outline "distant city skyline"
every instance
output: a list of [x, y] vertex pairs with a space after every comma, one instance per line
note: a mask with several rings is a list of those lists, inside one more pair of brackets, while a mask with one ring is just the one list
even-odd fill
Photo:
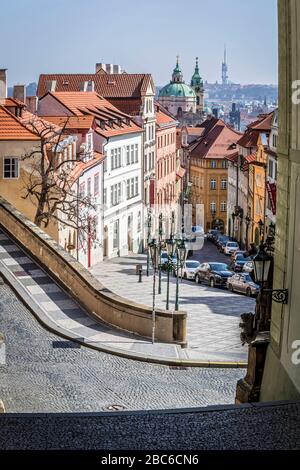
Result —
[[[169, 82], [178, 54], [185, 82], [189, 83], [194, 69], [195, 57], [199, 57], [200, 73], [204, 81], [221, 83], [221, 67], [226, 43], [229, 82], [245, 84], [255, 83], [268, 84], [277, 84], [277, 0], [245, 0], [238, 2], [234, 0], [190, 0], [188, 7], [178, 0], [153, 0], [150, 7], [147, 2], [113, 0], [108, 4], [103, 0], [90, 0], [88, 5], [78, 0], [23, 0], [1, 0], [1, 15], [8, 20], [1, 23], [0, 38], [0, 68], [8, 68], [8, 85], [38, 81], [40, 73], [94, 73], [96, 62], [120, 64], [128, 73], [152, 73], [156, 86], [162, 86]], [[14, 21], [13, 35], [11, 25], [12, 17]]]

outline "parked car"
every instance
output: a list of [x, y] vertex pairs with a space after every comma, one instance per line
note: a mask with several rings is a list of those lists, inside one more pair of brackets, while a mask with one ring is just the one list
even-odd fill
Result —
[[243, 293], [250, 297], [251, 296], [256, 295], [259, 293], [259, 289], [260, 289], [258, 285], [254, 283], [249, 273], [243, 273], [239, 274], [234, 274], [231, 278], [227, 280], [227, 286], [230, 291]]
[[236, 272], [241, 272], [243, 269], [244, 265], [248, 262], [252, 260], [252, 257], [246, 257], [242, 254], [238, 254], [235, 258], [230, 267]]
[[230, 237], [226, 235], [221, 235], [223, 236], [218, 237], [217, 244], [217, 246], [220, 252], [223, 252], [227, 242], [230, 241]]
[[238, 250], [239, 250], [239, 246], [237, 242], [233, 241], [228, 241], [225, 246], [224, 249], [224, 254], [229, 255], [230, 255]]
[[[181, 278], [181, 274], [184, 279], [195, 279], [195, 276], [200, 266], [200, 262], [196, 260], [187, 260], [184, 264], [182, 270], [179, 266], [179, 275]], [[177, 266], [174, 267], [174, 273], [176, 277], [177, 271]]]
[[230, 272], [228, 265], [224, 263], [214, 262], [210, 262], [208, 263], [202, 263], [199, 267], [197, 272], [195, 276], [195, 280], [197, 283], [206, 282], [212, 287], [219, 286], [223, 286], [227, 284], [227, 279], [234, 274], [231, 270]]
[[231, 259], [232, 262], [235, 261], [236, 257], [241, 254], [246, 257], [248, 256], [247, 251], [243, 250], [239, 250], [235, 251], [233, 254], [232, 252]]
[[213, 241], [214, 237], [219, 233], [219, 231], [215, 229], [211, 229], [207, 232], [207, 236], [206, 238], [211, 241]]
[[254, 268], [254, 265], [253, 260], [250, 260], [246, 262], [243, 267], [243, 272], [247, 272], [249, 273], [253, 272]]

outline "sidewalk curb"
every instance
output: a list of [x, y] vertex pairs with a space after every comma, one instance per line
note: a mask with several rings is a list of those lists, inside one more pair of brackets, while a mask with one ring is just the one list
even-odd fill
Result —
[[141, 353], [127, 352], [121, 349], [108, 346], [104, 346], [100, 343], [92, 343], [84, 340], [84, 338], [77, 336], [68, 330], [59, 326], [48, 317], [26, 290], [9, 271], [1, 261], [0, 264], [0, 273], [18, 297], [26, 306], [39, 322], [42, 326], [46, 327], [49, 331], [62, 337], [71, 340], [84, 346], [96, 350], [128, 359], [169, 366], [186, 367], [219, 368], [247, 368], [247, 362], [241, 361], [206, 361], [187, 359], [166, 359], [156, 356], [152, 356]]

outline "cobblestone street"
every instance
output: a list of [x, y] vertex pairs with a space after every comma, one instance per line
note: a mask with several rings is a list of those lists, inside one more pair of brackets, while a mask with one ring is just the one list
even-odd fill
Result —
[[119, 405], [128, 410], [170, 408], [201, 406], [216, 404], [229, 404], [234, 402], [235, 390], [237, 380], [245, 375], [244, 369], [230, 369], [180, 368], [149, 364], [130, 360], [92, 350], [61, 338], [45, 330], [17, 298], [6, 284], [0, 287], [0, 315], [1, 329], [6, 339], [6, 365], [0, 365], [0, 397], [3, 401], [7, 412], [48, 412], [103, 411], [110, 405]]
[[[197, 358], [200, 354], [202, 359], [229, 360], [247, 360], [247, 346], [241, 346], [239, 325], [241, 313], [255, 310], [255, 299], [233, 293], [225, 289], [211, 288], [206, 285], [199, 285], [192, 281], [182, 280], [179, 287], [179, 308], [188, 312], [187, 326], [189, 358]], [[146, 277], [146, 255], [134, 255], [126, 257], [113, 259], [100, 263], [92, 268], [92, 274], [111, 290], [128, 299], [152, 306], [152, 276]], [[212, 261], [229, 263], [230, 258], [220, 253], [212, 243], [206, 241], [202, 250], [194, 253], [190, 259], [195, 259], [201, 262]], [[166, 308], [166, 291], [167, 279], [166, 275], [162, 273], [162, 294], [156, 296], [156, 308]], [[170, 276], [170, 310], [174, 310], [176, 278]], [[135, 267], [139, 263], [143, 264], [144, 272], [142, 283], [138, 282]]]

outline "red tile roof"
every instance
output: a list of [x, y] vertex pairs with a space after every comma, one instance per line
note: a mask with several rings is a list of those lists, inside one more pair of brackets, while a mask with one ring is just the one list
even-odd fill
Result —
[[88, 129], [92, 128], [95, 118], [94, 116], [86, 115], [82, 116], [70, 116], [66, 117], [54, 116], [43, 116], [43, 119], [47, 121], [57, 125], [61, 127], [65, 127], [67, 129]]
[[177, 125], [177, 121], [167, 114], [160, 110], [156, 112], [156, 125], [159, 127], [164, 127], [167, 125], [171, 126], [169, 125], [175, 126]]
[[0, 140], [9, 140], [38, 141], [39, 139], [38, 135], [30, 130], [21, 122], [19, 118], [15, 117], [12, 113], [3, 106], [0, 105]]
[[237, 143], [241, 146], [245, 148], [256, 148], [257, 146], [259, 136], [261, 132], [270, 132], [274, 111], [268, 114], [262, 114], [258, 116], [258, 119], [248, 125], [246, 130], [244, 134], [241, 138]]
[[111, 104], [111, 103], [95, 92], [48, 92], [48, 94], [52, 95], [66, 107], [75, 115], [77, 116], [86, 114], [89, 111], [93, 111], [97, 112], [98, 108], [107, 108], [111, 110], [120, 111]]
[[115, 107], [108, 101], [95, 92], [48, 92], [45, 96], [49, 95], [52, 96], [66, 107], [73, 115], [72, 125], [76, 123], [75, 116], [81, 120], [84, 118], [94, 118], [97, 126], [95, 131], [99, 134], [105, 137], [111, 137], [117, 135], [121, 135], [130, 133], [143, 132], [143, 129], [131, 120], [129, 116]]
[[81, 91], [83, 82], [92, 81], [94, 82], [94, 90], [101, 95], [107, 98], [140, 98], [142, 94], [146, 93], [147, 89], [151, 83], [154, 89], [154, 86], [151, 74], [129, 74], [125, 73], [121, 74], [96, 74], [40, 74], [37, 92], [37, 96], [40, 97], [44, 95], [47, 91], [47, 81], [56, 81], [55, 91], [61, 92], [62, 91]]
[[86, 162], [82, 161], [78, 162], [70, 174], [69, 177], [75, 181], [86, 171], [96, 165], [102, 162], [105, 158], [103, 154], [99, 152], [94, 152], [94, 157]]
[[2, 105], [6, 107], [21, 107], [23, 108], [27, 105], [21, 101], [20, 100], [9, 97], [10, 98], [1, 98], [0, 101], [0, 105]]
[[202, 158], [224, 158], [236, 153], [236, 149], [233, 148], [232, 144], [235, 144], [239, 138], [241, 134], [227, 126], [221, 119], [212, 118], [203, 122], [200, 127], [204, 128], [203, 134], [198, 138], [196, 142], [191, 144], [189, 148], [191, 157]]
[[134, 116], [139, 115], [141, 110], [142, 102], [143, 101], [139, 98], [109, 98], [110, 103], [123, 112], [129, 115]]
[[252, 124], [251, 128], [256, 130], [270, 132], [271, 128], [272, 121], [273, 119], [274, 113], [273, 111], [268, 114], [262, 119], [255, 123], [252, 123]]

